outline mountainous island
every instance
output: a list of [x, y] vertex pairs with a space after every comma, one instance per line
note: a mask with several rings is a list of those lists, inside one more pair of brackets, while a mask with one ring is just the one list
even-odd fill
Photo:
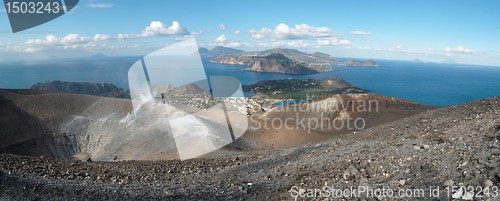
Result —
[[207, 52], [207, 48], [200, 49], [200, 54], [203, 56], [210, 57], [210, 62], [215, 63], [235, 65], [244, 65], [249, 67], [244, 70], [248, 71], [261, 72], [270, 72], [288, 74], [312, 74], [332, 71], [332, 66], [352, 66], [375, 67], [379, 65], [372, 60], [363, 61], [350, 59], [346, 61], [340, 61], [333, 57], [325, 53], [317, 52], [311, 54], [299, 51], [294, 49], [278, 48], [261, 51], [244, 52], [244, 51], [218, 46]]
[[42, 82], [34, 84], [30, 89], [36, 91], [46, 93], [69, 93], [91, 95], [101, 96], [108, 97], [121, 98], [130, 99], [129, 91], [118, 87], [112, 84], [108, 83], [99, 83], [77, 82], [55, 81], [45, 81], [47, 82]]
[[98, 59], [108, 58], [108, 55], [105, 54], [101, 52], [97, 53], [93, 55], [89, 57], [91, 58]]
[[235, 55], [243, 52], [245, 51], [237, 49], [226, 47], [221, 46], [217, 46], [208, 51], [208, 49], [203, 47], [198, 49], [201, 56], [206, 57], [217, 57], [223, 55]]

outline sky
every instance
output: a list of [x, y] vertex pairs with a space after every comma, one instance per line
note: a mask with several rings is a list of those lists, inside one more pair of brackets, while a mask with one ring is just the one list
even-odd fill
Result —
[[370, 58], [381, 59], [408, 60], [418, 59], [431, 62], [453, 62], [471, 64], [500, 66], [500, 0], [437, 0], [381, 1], [371, 0], [287, 1], [283, 0], [263, 1], [259, 0], [245, 1], [214, 0], [208, 1], [180, 0], [151, 0], [147, 1], [127, 0], [81, 0], [76, 8], [54, 20], [28, 30], [12, 34], [5, 8], [0, 10], [0, 61], [84, 57], [99, 53], [113, 56], [136, 55], [145, 55], [159, 48], [190, 38], [196, 38], [198, 45], [209, 49], [219, 45], [250, 51], [277, 48], [292, 48], [308, 52], [324, 52], [336, 57]]

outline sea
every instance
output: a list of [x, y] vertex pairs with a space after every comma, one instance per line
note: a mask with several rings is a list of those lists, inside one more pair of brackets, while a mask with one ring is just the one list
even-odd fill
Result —
[[[500, 95], [500, 67], [459, 64], [429, 63], [422, 63], [409, 61], [375, 60], [380, 67], [343, 67], [333, 66], [333, 71], [323, 73], [304, 75], [288, 75], [276, 73], [264, 73], [243, 71], [247, 66], [235, 65], [215, 64], [211, 63], [206, 59], [202, 59], [204, 66], [207, 75], [220, 75], [236, 77], [243, 84], [251, 84], [264, 80], [273, 80], [295, 78], [304, 78], [319, 79], [333, 77], [341, 78], [360, 88], [369, 90], [373, 93], [400, 98], [434, 106], [447, 106]], [[79, 82], [108, 82], [122, 88], [128, 89], [127, 73], [131, 65], [141, 57], [107, 57], [105, 58], [66, 59], [53, 59], [41, 61], [23, 62], [8, 62], [0, 63], [0, 88], [11, 88], [18, 89], [31, 87], [35, 83], [55, 80]]]

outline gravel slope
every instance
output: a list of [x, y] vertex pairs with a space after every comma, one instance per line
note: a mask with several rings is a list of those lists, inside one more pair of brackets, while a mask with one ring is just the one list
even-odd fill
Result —
[[[44, 200], [146, 200], [150, 199], [203, 200], [218, 200], [248, 199], [252, 200], [275, 199], [293, 200], [293, 190], [296, 186], [296, 192], [307, 193], [309, 188], [323, 188], [325, 185], [340, 189], [362, 186], [373, 188], [385, 187], [395, 189], [426, 189], [440, 187], [441, 191], [436, 199], [449, 200], [448, 194], [443, 189], [447, 185], [500, 186], [500, 97], [465, 104], [432, 110], [386, 124], [374, 127], [352, 134], [346, 134], [325, 142], [292, 148], [245, 151], [225, 149], [208, 155], [204, 158], [185, 161], [155, 161], [87, 162], [56, 160], [43, 157], [27, 157], [2, 154], [0, 158], [0, 200], [31, 200], [35, 199]], [[431, 200], [427, 190], [422, 198], [406, 198], [403, 200]], [[392, 200], [395, 198], [367, 196], [368, 200]], [[466, 192], [458, 197], [467, 199], [471, 197]], [[497, 196], [489, 200], [500, 200]]]

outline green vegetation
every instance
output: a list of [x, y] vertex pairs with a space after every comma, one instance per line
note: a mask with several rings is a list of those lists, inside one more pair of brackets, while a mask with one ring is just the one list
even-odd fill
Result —
[[320, 80], [308, 79], [295, 79], [275, 80], [261, 81], [255, 84], [243, 86], [243, 90], [246, 92], [258, 93], [266, 95], [270, 98], [281, 99], [319, 99], [337, 94], [356, 93], [367, 93], [368, 90], [361, 89], [353, 86], [342, 79], [334, 78], [328, 78]]

